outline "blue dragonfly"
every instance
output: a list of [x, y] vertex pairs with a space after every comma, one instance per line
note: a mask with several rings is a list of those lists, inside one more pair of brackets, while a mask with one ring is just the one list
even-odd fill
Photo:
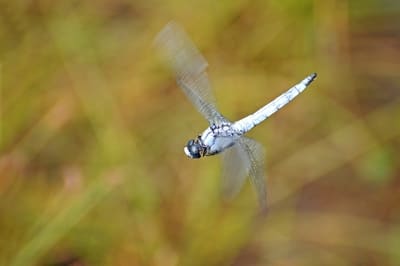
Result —
[[275, 99], [253, 113], [239, 120], [233, 122], [224, 117], [217, 109], [206, 70], [208, 65], [205, 59], [181, 27], [174, 22], [170, 22], [159, 32], [154, 41], [155, 45], [165, 57], [174, 72], [178, 85], [196, 108], [209, 122], [209, 126], [200, 134], [196, 138], [189, 140], [184, 148], [184, 152], [189, 158], [196, 159], [206, 156], [221, 154], [223, 163], [222, 186], [224, 195], [231, 198], [239, 192], [246, 178], [249, 178], [256, 192], [259, 204], [262, 210], [266, 208], [266, 188], [264, 174], [264, 150], [262, 145], [256, 141], [245, 136], [245, 134], [283, 107], [305, 90], [316, 77], [316, 73], [311, 74]]

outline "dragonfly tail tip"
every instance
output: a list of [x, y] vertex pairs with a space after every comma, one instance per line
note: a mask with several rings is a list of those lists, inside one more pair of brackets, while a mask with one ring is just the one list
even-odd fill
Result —
[[317, 73], [315, 72], [310, 75], [313, 81], [317, 76]]
[[313, 73], [307, 77], [304, 81], [306, 82], [306, 86], [307, 86], [312, 82], [314, 81], [317, 76], [317, 73]]

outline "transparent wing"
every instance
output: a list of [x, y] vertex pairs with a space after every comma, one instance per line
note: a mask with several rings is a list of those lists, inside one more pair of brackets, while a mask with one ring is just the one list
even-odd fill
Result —
[[250, 170], [251, 164], [249, 157], [243, 148], [240, 143], [236, 143], [236, 144], [222, 152], [221, 156], [222, 158], [222, 193], [224, 197], [230, 200], [236, 196], [239, 192]]
[[222, 186], [224, 195], [230, 198], [236, 195], [240, 190], [246, 177], [248, 176], [256, 192], [259, 204], [261, 209], [266, 209], [266, 189], [264, 175], [264, 158], [265, 158], [263, 146], [257, 142], [247, 137], [241, 137], [234, 146], [228, 149], [222, 153], [223, 163], [223, 173]]
[[177, 82], [180, 87], [202, 115], [208, 120], [210, 124], [226, 121], [225, 119], [217, 110], [214, 98], [206, 71], [208, 65], [206, 60], [200, 53], [181, 27], [173, 22], [171, 22], [166, 25], [156, 37], [155, 42], [156, 47], [164, 54], [172, 68], [176, 76]]
[[254, 189], [255, 189], [261, 209], [266, 209], [266, 188], [264, 174], [264, 164], [265, 154], [263, 146], [259, 143], [247, 137], [243, 137], [239, 139], [240, 145], [245, 151], [250, 161], [250, 166], [249, 177]]

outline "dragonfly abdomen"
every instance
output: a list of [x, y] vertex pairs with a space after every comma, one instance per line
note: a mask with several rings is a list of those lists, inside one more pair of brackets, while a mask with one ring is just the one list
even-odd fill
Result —
[[313, 73], [297, 84], [284, 93], [279, 96], [269, 103], [254, 113], [234, 123], [232, 126], [234, 129], [239, 131], [244, 134], [279, 110], [291, 101], [307, 88], [310, 83], [316, 78], [317, 74]]

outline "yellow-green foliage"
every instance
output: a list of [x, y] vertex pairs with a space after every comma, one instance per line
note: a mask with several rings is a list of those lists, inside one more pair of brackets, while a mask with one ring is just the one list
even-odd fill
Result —
[[[400, 135], [400, 5], [395, 1], [265, 1], [180, 1], [110, 1], [1, 1], [0, 9], [0, 265], [399, 265]], [[152, 45], [153, 37], [171, 19], [183, 26], [210, 63], [209, 72], [220, 110], [229, 118], [235, 120], [254, 111], [312, 72], [318, 72], [318, 78], [306, 92], [249, 134], [265, 145], [267, 151], [266, 166], [269, 213], [258, 217], [256, 197], [247, 183], [238, 197], [229, 202], [222, 201], [220, 191], [220, 164], [218, 157], [190, 160], [182, 153], [186, 141], [202, 131], [208, 125], [186, 99]]]

